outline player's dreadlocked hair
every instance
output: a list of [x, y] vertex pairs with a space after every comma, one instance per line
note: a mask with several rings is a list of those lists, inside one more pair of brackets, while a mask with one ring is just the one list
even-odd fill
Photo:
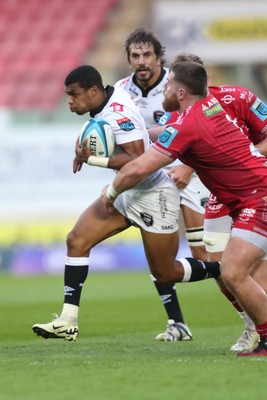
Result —
[[164, 59], [165, 49], [165, 48], [155, 36], [152, 32], [147, 31], [143, 28], [139, 28], [132, 32], [126, 40], [125, 45], [125, 49], [127, 54], [128, 62], [130, 62], [130, 47], [132, 44], [137, 45], [149, 44], [153, 45], [156, 56], [161, 59], [161, 63], [162, 67], [165, 64], [166, 60]]

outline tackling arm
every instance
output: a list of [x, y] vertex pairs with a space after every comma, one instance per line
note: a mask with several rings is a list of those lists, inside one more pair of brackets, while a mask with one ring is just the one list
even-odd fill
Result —
[[117, 174], [112, 183], [107, 189], [106, 192], [102, 193], [105, 203], [110, 205], [116, 198], [119, 194], [125, 191], [134, 187], [143, 180], [150, 174], [163, 167], [173, 162], [173, 159], [166, 155], [159, 152], [152, 147], [146, 152], [134, 160], [128, 163], [120, 169], [119, 173]]

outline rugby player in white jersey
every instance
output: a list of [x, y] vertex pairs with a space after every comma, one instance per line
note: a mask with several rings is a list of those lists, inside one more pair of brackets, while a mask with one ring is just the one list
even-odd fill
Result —
[[[163, 97], [163, 89], [167, 81], [168, 73], [168, 68], [164, 67], [165, 62], [164, 57], [165, 49], [153, 33], [140, 28], [130, 34], [125, 43], [125, 48], [129, 65], [133, 71], [131, 75], [116, 82], [115, 87], [122, 87], [130, 94], [138, 105], [145, 120], [146, 128], [152, 128], [159, 123], [160, 119], [165, 113], [162, 105]], [[180, 202], [180, 210], [182, 210], [186, 237], [193, 257], [198, 259], [207, 260], [206, 250], [203, 241], [203, 230], [205, 205], [208, 199], [209, 193], [198, 177], [190, 167], [184, 165], [178, 160], [174, 163], [180, 167], [176, 171], [176, 182], [179, 190]], [[166, 331], [157, 335], [156, 339], [161, 341], [186, 340], [190, 340], [192, 335], [185, 323], [184, 319], [178, 298], [175, 285], [158, 283], [153, 276], [151, 276], [168, 316], [168, 319]]]
[[[61, 338], [69, 341], [76, 340], [79, 332], [78, 325], [79, 304], [83, 286], [88, 274], [90, 252], [93, 247], [104, 240], [123, 231], [133, 225], [138, 227], [141, 233], [147, 261], [149, 266], [162, 271], [162, 279], [165, 280], [165, 265], [171, 263], [176, 256], [178, 249], [178, 218], [179, 200], [178, 189], [172, 181], [163, 170], [157, 170], [138, 185], [117, 198], [112, 214], [108, 213], [105, 206], [100, 197], [85, 210], [81, 215], [67, 238], [67, 252], [64, 279], [64, 304], [61, 314], [55, 320], [45, 324], [35, 324], [32, 328], [36, 334], [45, 338]], [[100, 73], [94, 67], [85, 65], [77, 68], [70, 72], [65, 80], [66, 93], [68, 97], [68, 102], [71, 112], [81, 115], [89, 112], [90, 116], [106, 120], [110, 125], [114, 133], [116, 145], [114, 153], [110, 157], [100, 158], [93, 156], [88, 147], [85, 158], [75, 157], [73, 165], [74, 174], [81, 169], [83, 162], [95, 167], [101, 167], [117, 170], [146, 151], [150, 146], [149, 136], [142, 116], [138, 107], [129, 94], [121, 88], [115, 88], [111, 86], [104, 87]], [[202, 276], [206, 275], [213, 263], [190, 259], [178, 260], [176, 266], [179, 279], [195, 280], [201, 276], [195, 277], [193, 272], [189, 279], [184, 276], [184, 264], [189, 265], [194, 269], [199, 263], [202, 268]], [[80, 149], [78, 139], [76, 145], [76, 153]], [[91, 173], [96, 172], [91, 169]]]

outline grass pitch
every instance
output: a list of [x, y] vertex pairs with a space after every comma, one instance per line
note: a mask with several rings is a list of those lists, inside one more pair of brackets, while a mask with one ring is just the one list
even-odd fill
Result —
[[79, 320], [80, 336], [76, 342], [72, 343], [57, 339], [45, 340], [32, 333], [31, 327], [34, 323], [51, 321], [53, 311], [60, 314], [63, 297], [63, 278], [57, 276], [23, 277], [1, 276], [0, 384], [0, 400], [43, 400], [47, 399], [56, 400], [90, 399], [95, 400], [161, 400], [165, 399], [212, 400], [249, 400], [266, 396], [266, 384], [267, 358], [240, 359], [228, 350], [243, 330], [243, 323], [221, 294], [212, 280], [196, 283], [176, 285], [185, 318], [193, 334], [193, 340], [189, 342], [179, 342], [159, 343], [154, 340], [155, 335], [164, 330], [167, 320], [162, 306], [147, 272], [134, 273], [90, 274], [84, 287]]

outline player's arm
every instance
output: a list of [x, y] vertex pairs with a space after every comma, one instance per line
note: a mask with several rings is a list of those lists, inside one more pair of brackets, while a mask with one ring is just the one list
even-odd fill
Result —
[[267, 157], [267, 138], [264, 139], [255, 146], [260, 152], [260, 153], [266, 157]]
[[121, 153], [114, 155], [113, 155], [109, 157], [108, 168], [119, 170], [120, 169], [127, 163], [133, 160], [139, 156], [144, 153], [144, 143], [142, 139], [122, 144], [118, 145], [122, 151]]
[[[142, 139], [134, 141], [125, 143], [119, 145], [121, 152], [117, 154], [110, 156], [106, 162], [106, 168], [115, 169], [119, 170], [123, 165], [136, 158], [144, 152], [144, 144]], [[84, 140], [82, 147], [79, 145], [79, 137], [76, 142], [75, 153], [76, 153], [75, 162], [73, 170], [76, 172], [80, 170], [80, 169], [75, 170], [75, 165], [79, 166], [83, 163], [88, 163], [89, 158], [92, 154], [90, 150], [87, 146], [87, 139]], [[100, 160], [101, 163], [101, 157]]]
[[134, 160], [128, 163], [122, 167], [111, 184], [106, 188], [103, 189], [102, 194], [102, 198], [108, 209], [111, 206], [118, 195], [123, 192], [134, 187], [143, 180], [150, 174], [154, 172], [160, 168], [170, 164], [173, 160], [172, 158], [156, 150], [152, 147], [146, 152]]
[[157, 141], [159, 135], [164, 131], [165, 127], [166, 126], [156, 126], [152, 128], [150, 128], [148, 129], [149, 137], [150, 139], [153, 143]]
[[167, 125], [169, 125], [176, 122], [179, 115], [179, 113], [175, 111], [173, 112], [166, 112], [160, 119], [155, 127], [151, 128], [148, 129], [149, 137], [150, 139], [153, 143], [157, 141], [159, 135], [163, 132]]

